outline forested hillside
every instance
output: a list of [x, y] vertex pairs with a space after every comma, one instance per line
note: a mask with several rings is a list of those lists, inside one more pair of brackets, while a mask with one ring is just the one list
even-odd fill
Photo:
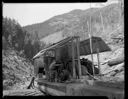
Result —
[[29, 82], [31, 78], [33, 75], [33, 61], [31, 60], [34, 55], [40, 50], [40, 42], [37, 33], [33, 34], [33, 35], [28, 33], [21, 27], [19, 23], [18, 23], [13, 19], [7, 18], [3, 18], [2, 27], [2, 62], [3, 80], [3, 89], [5, 90], [15, 88], [20, 88], [21, 85], [25, 85], [23, 86], [25, 87], [27, 81]]
[[13, 49], [17, 50], [22, 56], [24, 54], [26, 58], [27, 58], [31, 59], [33, 56], [34, 55], [40, 50], [40, 43], [38, 35], [38, 33], [30, 34], [23, 29], [20, 25], [21, 24], [17, 23], [14, 19], [7, 18], [3, 18], [2, 29], [2, 46], [3, 50]]

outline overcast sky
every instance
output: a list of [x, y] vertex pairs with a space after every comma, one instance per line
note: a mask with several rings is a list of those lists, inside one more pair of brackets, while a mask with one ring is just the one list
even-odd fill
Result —
[[[42, 22], [49, 19], [54, 16], [57, 15], [69, 12], [70, 11], [76, 9], [80, 9], [84, 10], [90, 8], [90, 4], [88, 3], [38, 3], [40, 4], [36, 3], [35, 4], [33, 3], [27, 3], [29, 4], [22, 3], [24, 4], [20, 3], [16, 3], [12, 4], [14, 3], [8, 4], [10, 3], [4, 3], [3, 6], [3, 15], [4, 17], [8, 16], [7, 17], [15, 19], [21, 26], [29, 25], [32, 24]], [[102, 7], [102, 4], [98, 4], [95, 3], [91, 4], [91, 7]], [[108, 3], [102, 3], [105, 5], [109, 4], [111, 2], [106, 2]], [[113, 0], [113, 2], [112, 3], [117, 1], [118, 0]]]

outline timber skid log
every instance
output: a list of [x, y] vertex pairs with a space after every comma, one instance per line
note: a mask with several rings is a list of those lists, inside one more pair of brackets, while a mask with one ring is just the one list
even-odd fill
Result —
[[11, 90], [3, 91], [3, 96], [45, 96], [45, 93], [43, 93], [37, 89], [24, 89], [20, 90]]

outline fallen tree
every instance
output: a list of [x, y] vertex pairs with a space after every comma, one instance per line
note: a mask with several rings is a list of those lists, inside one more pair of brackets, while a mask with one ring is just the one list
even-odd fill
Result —
[[119, 57], [114, 59], [109, 60], [107, 63], [110, 67], [111, 66], [117, 65], [124, 62], [124, 56]]
[[111, 67], [104, 72], [103, 74], [105, 75], [110, 74], [110, 73], [116, 71], [114, 72], [121, 71], [124, 67], [124, 63], [120, 63], [122, 64], [119, 64], [115, 66]]

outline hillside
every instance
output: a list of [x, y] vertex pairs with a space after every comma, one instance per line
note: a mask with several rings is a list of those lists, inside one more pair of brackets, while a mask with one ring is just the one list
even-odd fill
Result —
[[3, 78], [3, 90], [16, 89], [26, 88], [30, 82], [32, 76], [34, 72], [33, 70], [33, 66], [30, 61], [25, 58], [20, 56], [16, 50], [3, 50], [2, 53], [2, 62]]
[[7, 17], [3, 17], [2, 26], [2, 74], [3, 80], [3, 91], [7, 90], [18, 89], [20, 90], [21, 89], [27, 88], [29, 83], [30, 83], [31, 77], [33, 76], [34, 72], [33, 64], [31, 59], [35, 53], [37, 53], [40, 49], [39, 50], [40, 44], [38, 41], [39, 41], [38, 36], [37, 34], [33, 35], [30, 35], [25, 31], [23, 29], [20, 25], [15, 19], [11, 19]]
[[[100, 36], [105, 40], [109, 42], [112, 34], [110, 33], [112, 32], [118, 28], [119, 28], [119, 31], [122, 31], [123, 28], [121, 21], [122, 21], [121, 14], [120, 16], [121, 10], [119, 4], [112, 4], [107, 6], [106, 6], [102, 8], [93, 8], [85, 10], [81, 10], [77, 9], [72, 11], [71, 12], [56, 16], [42, 23], [35, 24], [23, 27], [26, 30], [30, 33], [35, 33], [35, 30], [40, 36], [41, 41], [48, 42], [48, 41], [51, 42], [51, 40], [46, 41], [47, 36], [51, 35], [49, 34], [59, 33], [61, 34], [60, 37], [66, 37], [72, 35], [78, 35], [83, 39], [87, 38], [88, 36], [90, 25], [90, 15], [91, 17], [91, 31], [92, 35], [96, 36]], [[45, 40], [41, 39], [45, 37], [46, 37]], [[120, 32], [122, 33], [124, 32]]]

